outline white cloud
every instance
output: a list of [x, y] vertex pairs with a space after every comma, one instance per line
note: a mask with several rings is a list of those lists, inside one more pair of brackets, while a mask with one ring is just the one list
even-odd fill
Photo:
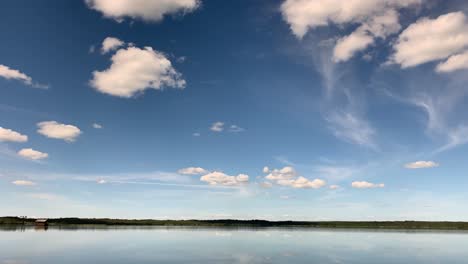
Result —
[[178, 170], [179, 175], [180, 174], [187, 175], [198, 175], [208, 173], [208, 171], [200, 167], [187, 167], [189, 168], [185, 168]]
[[373, 149], [378, 149], [374, 139], [375, 135], [375, 131], [367, 121], [361, 118], [357, 115], [350, 112], [335, 112], [330, 114], [325, 118], [329, 124], [329, 128], [333, 133], [336, 137], [350, 143], [367, 147]]
[[224, 123], [222, 122], [215, 122], [215, 124], [214, 122], [210, 128], [211, 131], [218, 132], [222, 132], [224, 129]]
[[465, 52], [449, 57], [446, 61], [438, 64], [436, 68], [436, 71], [442, 73], [451, 72], [459, 70], [464, 70], [468, 69], [468, 51], [465, 51]]
[[437, 167], [439, 166], [439, 164], [433, 161], [418, 161], [410, 163], [404, 165], [405, 168], [412, 169], [430, 168]]
[[333, 190], [339, 189], [341, 187], [338, 185], [330, 185], [329, 188]]
[[461, 125], [457, 127], [457, 128], [449, 130], [447, 135], [448, 139], [448, 142], [443, 146], [436, 151], [436, 152], [440, 152], [448, 150], [454, 148], [458, 146], [463, 145], [468, 143], [468, 126], [464, 125]]
[[23, 180], [16, 180], [11, 183], [18, 186], [33, 186], [37, 184], [31, 181]]
[[261, 182], [260, 185], [260, 187], [267, 189], [272, 187], [273, 185], [272, 183], [268, 182]]
[[[427, 62], [441, 60], [449, 57], [465, 50], [468, 46], [468, 22], [466, 16], [461, 12], [453, 12], [438, 17], [434, 19], [426, 18], [421, 19], [407, 27], [400, 35], [394, 47], [395, 52], [391, 58], [391, 62], [397, 63], [403, 68], [413, 67]], [[452, 62], [439, 66], [447, 69], [460, 59], [452, 59]]]
[[348, 61], [356, 52], [364, 50], [370, 45], [374, 43], [377, 37], [384, 39], [390, 35], [398, 32], [401, 27], [398, 21], [398, 14], [395, 10], [391, 9], [385, 13], [373, 17], [349, 35], [338, 40], [333, 53], [333, 58], [335, 62]]
[[93, 123], [92, 126], [93, 128], [97, 129], [101, 129], [104, 127], [102, 125], [97, 123]]
[[[269, 173], [265, 178], [269, 180], [275, 181], [284, 180], [289, 180], [295, 178], [297, 175], [297, 173], [293, 167], [287, 166], [281, 169], [275, 169], [265, 172], [265, 169], [264, 171], [264, 173]], [[265, 167], [264, 169], [266, 168], [268, 167]]]
[[21, 149], [18, 153], [18, 155], [24, 158], [32, 160], [39, 160], [44, 159], [48, 157], [48, 155], [49, 154], [38, 151], [37, 151], [31, 148], [24, 148], [26, 149]]
[[264, 167], [263, 172], [266, 173], [270, 173], [264, 178], [274, 182], [279, 185], [291, 187], [296, 188], [313, 188], [315, 189], [320, 188], [326, 185], [326, 181], [319, 179], [310, 180], [302, 176], [299, 176], [294, 168], [289, 166], [287, 166], [281, 169], [277, 169], [269, 170], [268, 167]]
[[107, 182], [107, 181], [103, 179], [99, 179], [98, 181], [97, 179], [97, 184], [106, 184]]
[[125, 42], [117, 38], [111, 37], [106, 37], [102, 43], [101, 52], [104, 54], [110, 52], [108, 51], [113, 51], [119, 48], [124, 45], [125, 45]]
[[391, 10], [410, 6], [422, 2], [419, 0], [349, 0], [345, 1], [339, 0], [287, 0], [282, 4], [281, 9], [283, 16], [286, 21], [290, 25], [291, 29], [297, 37], [302, 38], [307, 32], [310, 29], [331, 24], [362, 23], [366, 22]]
[[15, 142], [26, 142], [28, 139], [29, 138], [25, 135], [20, 134], [19, 132], [13, 131], [13, 130], [0, 127], [0, 142], [4, 141]]
[[269, 167], [265, 166], [262, 171], [264, 172], [262, 173], [269, 173], [270, 170]]
[[200, 6], [200, 1], [196, 0], [85, 0], [89, 8], [99, 11], [106, 17], [121, 21], [127, 17], [134, 19], [140, 19], [144, 21], [155, 22], [162, 20], [165, 15], [180, 13], [188, 13], [193, 11]]
[[333, 58], [335, 62], [346, 61], [350, 59], [357, 51], [363, 50], [373, 43], [373, 37], [366, 33], [365, 31], [357, 30], [351, 34], [340, 39], [338, 41], [334, 49]]
[[383, 188], [386, 186], [382, 183], [380, 184], [376, 184], [364, 181], [355, 181], [350, 185], [354, 188], [362, 189], [375, 188]]
[[186, 83], [180, 74], [173, 68], [171, 63], [164, 54], [152, 49], [151, 47], [146, 47], [142, 49], [131, 46], [130, 47], [119, 49], [111, 58], [112, 63], [110, 67], [103, 71], [93, 71], [93, 78], [90, 82], [91, 86], [95, 88], [100, 92], [120, 97], [129, 98], [148, 89], [162, 90], [164, 88], [184, 88]]
[[78, 136], [82, 133], [80, 129], [77, 127], [72, 125], [62, 124], [55, 121], [46, 121], [36, 124], [39, 128], [37, 132], [47, 137], [56, 139], [60, 139], [64, 140], [68, 142], [74, 142]]
[[241, 132], [245, 131], [245, 129], [236, 125], [232, 125], [229, 127], [229, 131], [232, 132]]
[[27, 85], [37, 88], [41, 88], [46, 89], [49, 87], [46, 85], [35, 83], [33, 82], [32, 78], [24, 73], [20, 72], [19, 70], [13, 69], [5, 65], [0, 64], [0, 77], [4, 78], [8, 80], [17, 80], [22, 82]]
[[196, 132], [192, 134], [194, 137], [199, 137], [202, 135], [200, 133]]
[[359, 26], [353, 33], [338, 40], [334, 50], [334, 61], [339, 62], [348, 60], [357, 52], [365, 49], [370, 45], [374, 43], [376, 38], [380, 38], [384, 39], [390, 35], [398, 32], [400, 29], [398, 9], [416, 5], [421, 3], [421, 0], [349, 0], [345, 1], [339, 0], [286, 0], [281, 7], [283, 17], [288, 24], [295, 35], [300, 39], [304, 37], [309, 30], [317, 27], [326, 26], [330, 24], [340, 25], [349, 24], [358, 24]]
[[283, 180], [279, 180], [278, 179], [277, 184], [284, 186], [289, 186], [295, 188], [312, 188], [317, 189], [322, 187], [326, 185], [326, 181], [319, 179], [315, 179], [311, 181], [303, 176], [299, 176], [299, 177], [295, 179]]
[[208, 183], [211, 185], [233, 186], [241, 185], [244, 184], [248, 183], [249, 179], [249, 176], [244, 174], [240, 174], [236, 176], [230, 176], [222, 172], [215, 171], [204, 175], [200, 178], [200, 180]]

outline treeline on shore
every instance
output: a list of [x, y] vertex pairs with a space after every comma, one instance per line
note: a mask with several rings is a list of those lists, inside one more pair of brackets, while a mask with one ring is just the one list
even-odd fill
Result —
[[[468, 222], [437, 222], [415, 221], [277, 221], [255, 220], [235, 220], [231, 219], [217, 220], [171, 220], [133, 219], [85, 218], [54, 218], [48, 220], [48, 224], [52, 226], [83, 225], [127, 226], [187, 226], [210, 227], [295, 227], [318, 228], [361, 228], [384, 229], [429, 229], [452, 230], [468, 230]], [[32, 218], [8, 217], [0, 217], [0, 225], [34, 225], [36, 219]]]

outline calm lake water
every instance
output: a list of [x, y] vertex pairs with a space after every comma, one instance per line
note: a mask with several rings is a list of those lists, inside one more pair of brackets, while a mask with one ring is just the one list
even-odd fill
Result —
[[445, 264], [468, 263], [468, 233], [444, 232], [407, 232], [355, 230], [297, 229], [219, 229], [173, 228], [137, 228], [60, 230], [51, 228], [46, 231], [40, 231], [32, 229], [20, 229], [0, 230], [0, 264], [17, 264], [40, 263], [46, 264], [99, 263], [204, 263], [316, 263], [320, 264], [337, 263], [393, 263], [416, 264], [441, 263]]

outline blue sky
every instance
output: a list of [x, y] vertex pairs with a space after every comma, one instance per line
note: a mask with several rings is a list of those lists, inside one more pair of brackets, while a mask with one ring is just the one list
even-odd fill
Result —
[[466, 190], [468, 186], [466, 156], [468, 136], [466, 72], [468, 68], [468, 6], [464, 1], [412, 0], [391, 1], [285, 0], [274, 1], [150, 0], [133, 2], [128, 0], [24, 1], [5, 2], [0, 10], [2, 39], [0, 48], [0, 215], [106, 217], [129, 218], [256, 218], [275, 220], [468, 220], [463, 206], [468, 200]]

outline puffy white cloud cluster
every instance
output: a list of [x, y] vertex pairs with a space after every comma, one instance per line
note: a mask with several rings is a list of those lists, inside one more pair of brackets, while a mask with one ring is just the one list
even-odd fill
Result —
[[362, 189], [377, 188], [383, 188], [386, 186], [382, 183], [378, 184], [372, 183], [365, 181], [355, 181], [350, 185], [354, 188]]
[[178, 172], [179, 174], [188, 175], [198, 175], [208, 173], [208, 171], [200, 167], [186, 167], [188, 168], [179, 169]]
[[37, 132], [49, 138], [60, 139], [64, 140], [68, 142], [74, 142], [77, 138], [82, 132], [79, 128], [73, 125], [62, 124], [55, 121], [45, 121], [37, 124], [38, 128], [39, 128]]
[[216, 132], [222, 132], [224, 129], [224, 124], [225, 126], [224, 122], [218, 122], [220, 121], [213, 123], [211, 127], [210, 128], [211, 131]]
[[348, 0], [344, 1], [340, 0], [286, 0], [281, 7], [283, 17], [288, 24], [295, 35], [299, 38], [303, 38], [310, 29], [331, 24], [339, 25], [352, 24], [359, 24], [358, 28], [349, 35], [343, 37], [338, 40], [334, 49], [333, 58], [335, 62], [347, 61], [357, 52], [365, 49], [374, 43], [377, 38], [384, 39], [390, 35], [398, 32], [401, 28], [398, 11], [399, 9], [420, 4], [422, 0]]
[[391, 58], [391, 62], [399, 64], [403, 68], [413, 67], [425, 63], [433, 61], [447, 60], [439, 64], [436, 69], [439, 72], [449, 72], [468, 68], [468, 21], [466, 16], [462, 11], [445, 14], [433, 19], [429, 18], [423, 18], [407, 27], [400, 35], [394, 47], [395, 52]]
[[219, 122], [215, 122], [211, 125], [210, 130], [214, 132], [222, 132], [226, 130], [226, 131], [235, 133], [244, 132], [245, 130], [245, 129], [237, 125], [233, 124], [226, 128], [226, 124], [224, 122], [218, 121]]
[[113, 37], [106, 37], [103, 41], [102, 43], [101, 52], [104, 54], [117, 49], [125, 45], [125, 42], [117, 38]]
[[121, 21], [125, 18], [140, 19], [145, 21], [154, 22], [162, 20], [165, 15], [180, 13], [186, 13], [191, 12], [198, 8], [201, 2], [197, 0], [85, 0], [88, 7], [102, 13], [106, 17], [120, 21]]
[[201, 181], [206, 182], [211, 185], [215, 186], [219, 185], [224, 186], [237, 186], [242, 185], [248, 183], [249, 179], [249, 176], [245, 174], [240, 174], [236, 176], [231, 176], [219, 171], [215, 171], [204, 175], [200, 178]]
[[31, 148], [24, 148], [26, 149], [21, 149], [18, 153], [18, 155], [24, 158], [32, 160], [39, 160], [44, 159], [48, 157], [48, 154], [35, 150]]
[[275, 169], [271, 170], [267, 167], [264, 167], [263, 172], [269, 174], [265, 178], [268, 180], [272, 181], [279, 185], [291, 187], [296, 188], [312, 188], [317, 189], [322, 187], [326, 185], [326, 181], [319, 179], [310, 180], [302, 176], [299, 176], [294, 168], [289, 166], [287, 166], [281, 169]]
[[0, 127], [0, 142], [26, 142], [28, 139], [29, 138], [25, 135], [20, 134], [20, 133], [13, 130]]
[[170, 60], [162, 53], [155, 50], [150, 47], [140, 48], [131, 45], [126, 47], [120, 48], [126, 44], [122, 41], [114, 38], [106, 38], [101, 46], [104, 53], [118, 49], [115, 54], [110, 58], [112, 63], [108, 69], [101, 71], [93, 71], [93, 77], [90, 82], [91, 86], [100, 92], [111, 95], [125, 98], [129, 98], [141, 93], [148, 89], [161, 90], [165, 88], [177, 88], [181, 89], [185, 88], [186, 83], [181, 74], [174, 69]]

